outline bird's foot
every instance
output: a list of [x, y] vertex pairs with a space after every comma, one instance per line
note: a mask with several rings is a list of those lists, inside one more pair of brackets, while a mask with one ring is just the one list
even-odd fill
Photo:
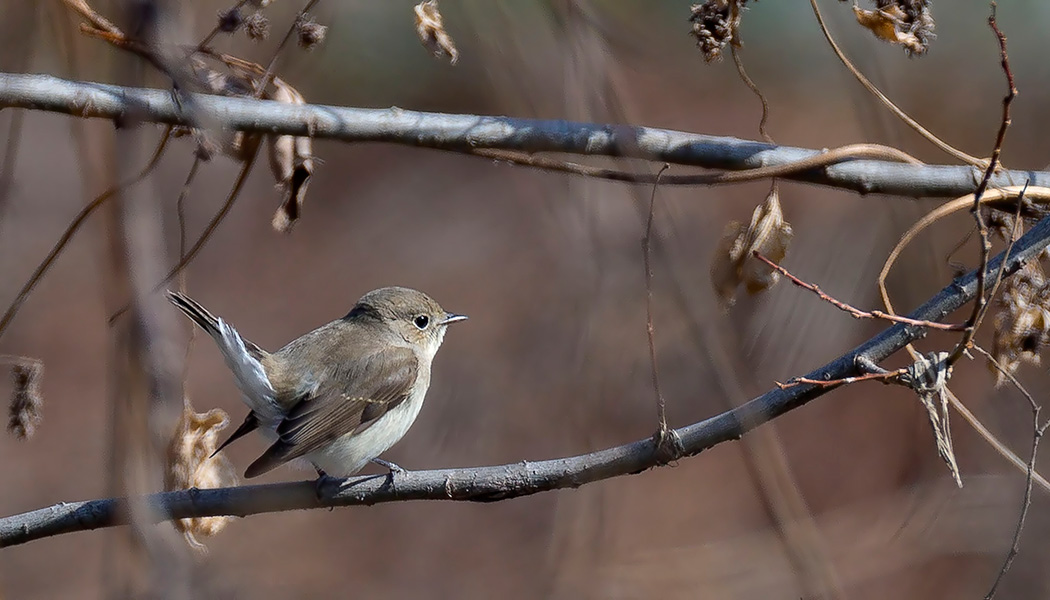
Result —
[[327, 490], [336, 485], [338, 478], [335, 478], [328, 475], [321, 469], [317, 468], [318, 477], [315, 482], [315, 493], [318, 500], [320, 500], [327, 496], [326, 490]]
[[373, 458], [372, 462], [389, 470], [389, 475], [392, 480], [394, 475], [395, 474], [404, 474], [408, 472], [407, 470], [392, 462], [377, 458]]

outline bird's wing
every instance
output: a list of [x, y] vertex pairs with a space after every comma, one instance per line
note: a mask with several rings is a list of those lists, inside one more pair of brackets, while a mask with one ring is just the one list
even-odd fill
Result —
[[249, 478], [262, 474], [284, 463], [307, 454], [348, 433], [362, 431], [387, 412], [402, 403], [410, 394], [417, 377], [419, 365], [412, 351], [407, 348], [391, 348], [372, 355], [352, 372], [329, 377], [327, 381], [298, 401], [277, 427], [278, 439], [263, 455], [249, 466], [244, 475]]

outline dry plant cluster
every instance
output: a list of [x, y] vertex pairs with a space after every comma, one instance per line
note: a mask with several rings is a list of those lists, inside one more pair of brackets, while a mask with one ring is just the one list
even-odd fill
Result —
[[[829, 32], [815, 0], [810, 5], [827, 41], [846, 69], [888, 110], [953, 159], [975, 170], [973, 192], [943, 204], [914, 225], [891, 252], [879, 279], [885, 307], [866, 311], [829, 295], [783, 266], [794, 234], [780, 200], [777, 179], [826, 172], [827, 168], [863, 158], [920, 167], [924, 164], [898, 149], [870, 144], [834, 148], [784, 164], [696, 174], [636, 172], [596, 167], [541, 155], [526, 147], [486, 145], [456, 151], [520, 166], [653, 186], [643, 244], [648, 299], [648, 338], [658, 421], [655, 437], [630, 445], [521, 470], [507, 467], [406, 475], [399, 489], [386, 489], [381, 481], [309, 499], [300, 488], [287, 488], [295, 500], [250, 500], [250, 495], [271, 493], [250, 487], [228, 490], [211, 506], [200, 493], [236, 486], [236, 477], [224, 455], [211, 456], [229, 419], [220, 409], [198, 413], [185, 397], [183, 412], [168, 442], [166, 490], [192, 490], [193, 496], [164, 495], [153, 499], [161, 509], [155, 520], [173, 519], [192, 545], [221, 530], [229, 515], [314, 506], [329, 506], [417, 498], [497, 500], [606, 478], [676, 461], [744, 432], [830, 390], [867, 380], [909, 387], [925, 407], [937, 441], [937, 450], [959, 487], [965, 481], [952, 447], [949, 413], [957, 409], [1001, 454], [1026, 473], [1027, 490], [1012, 548], [989, 593], [991, 597], [1016, 554], [1033, 485], [1050, 488], [1034, 469], [1038, 441], [1047, 425], [1039, 420], [1039, 407], [1014, 376], [1022, 363], [1039, 363], [1041, 349], [1050, 341], [1050, 284], [1042, 264], [1047, 257], [1045, 232], [1034, 225], [1046, 216], [1050, 190], [1021, 179], [1003, 187], [993, 183], [1006, 172], [998, 159], [1010, 124], [1010, 105], [1016, 93], [1004, 36], [996, 23], [994, 2], [988, 24], [998, 41], [1008, 90], [1002, 102], [1002, 118], [987, 158], [974, 157], [949, 145], [899, 109], [849, 61]], [[743, 408], [679, 430], [668, 428], [658, 372], [652, 302], [651, 236], [660, 185], [717, 185], [769, 179], [770, 189], [748, 223], [728, 222], [710, 268], [711, 286], [727, 311], [742, 288], [755, 295], [785, 278], [853, 317], [893, 322], [892, 334], [876, 339], [885, 349], [865, 354], [865, 346], [808, 375], [777, 384], [774, 390]], [[293, 41], [307, 51], [326, 41], [327, 29], [310, 14], [319, 0], [308, 0], [289, 25], [270, 61], [263, 65], [215, 50], [213, 43], [223, 35], [244, 35], [253, 40], [266, 39], [275, 27], [266, 15], [268, 0], [242, 0], [218, 14], [213, 28], [194, 46], [171, 44], [158, 32], [130, 35], [83, 0], [63, 0], [64, 5], [84, 20], [80, 32], [142, 59], [168, 78], [184, 124], [168, 125], [149, 163], [138, 176], [99, 196], [76, 218], [0, 319], [0, 336], [35, 287], [88, 217], [114, 195], [148, 175], [177, 137], [193, 139], [194, 161], [178, 199], [180, 211], [201, 163], [221, 153], [243, 165], [221, 209], [193, 244], [188, 244], [183, 226], [179, 261], [154, 288], [158, 290], [178, 279], [228, 213], [263, 145], [282, 200], [272, 220], [274, 230], [287, 234], [301, 217], [310, 179], [319, 160], [314, 155], [311, 136], [224, 129], [202, 104], [198, 93], [306, 107], [307, 100], [281, 72], [280, 61]], [[979, 261], [966, 290], [955, 293], [950, 286], [923, 311], [905, 317], [896, 312], [884, 284], [903, 247], [949, 213], [971, 211]], [[986, 359], [999, 384], [1011, 383], [1030, 400], [1033, 412], [1033, 442], [1029, 459], [1021, 459], [982, 427], [948, 387], [954, 367], [975, 352]], [[762, 10], [758, 0], [710, 0], [692, 6], [687, 17], [703, 60], [716, 61], [730, 53], [742, 80], [758, 95], [763, 107], [760, 134], [771, 146], [775, 142], [764, 130], [770, 107], [743, 67], [741, 36], [748, 10]], [[928, 0], [876, 0], [863, 5], [853, 0], [855, 21], [878, 39], [901, 47], [911, 57], [921, 57], [934, 41], [934, 20]], [[0, 520], [1, 546], [68, 531], [127, 522], [116, 504], [92, 505], [102, 516], [86, 524], [77, 506], [49, 521], [31, 513]], [[26, 440], [40, 424], [43, 403], [38, 386], [44, 365], [29, 357], [3, 357], [12, 367], [14, 386], [8, 430]], [[434, 0], [426, 0], [414, 8], [415, 27], [425, 49], [454, 63], [461, 57]], [[909, 344], [931, 328], [959, 335], [953, 347], [922, 355]], [[876, 363], [903, 346], [913, 356], [909, 367], [886, 371]], [[991, 311], [993, 347], [988, 352], [977, 345], [974, 336]], [[945, 309], [973, 301], [965, 321], [944, 324]], [[245, 504], [230, 510], [230, 497], [244, 498]], [[993, 241], [1005, 247], [997, 259], [992, 256]]]

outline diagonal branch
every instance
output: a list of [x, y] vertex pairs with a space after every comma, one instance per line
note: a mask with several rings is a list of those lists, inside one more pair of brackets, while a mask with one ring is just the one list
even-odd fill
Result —
[[[821, 151], [732, 138], [645, 127], [503, 117], [419, 112], [399, 109], [368, 109], [314, 105], [291, 105], [272, 101], [193, 94], [194, 105], [224, 129], [353, 141], [383, 142], [467, 153], [487, 149], [533, 153], [552, 152], [580, 155], [632, 158], [699, 167], [737, 171], [785, 165], [820, 155]], [[68, 81], [45, 75], [0, 74], [0, 108], [14, 107], [57, 112], [82, 117], [118, 119], [132, 112], [143, 121], [189, 126], [194, 125], [167, 91], [122, 87], [96, 83]], [[919, 165], [879, 160], [849, 160], [834, 165], [785, 174], [780, 177], [863, 192], [916, 197], [957, 197], [974, 191], [975, 169], [965, 166]], [[1032, 186], [1050, 186], [1050, 171], [999, 171], [992, 177], [988, 187], [1004, 187], [1018, 181], [1029, 181]]]
[[[244, 516], [268, 512], [413, 500], [497, 501], [557, 489], [572, 488], [609, 478], [638, 473], [660, 464], [660, 454], [653, 438], [574, 457], [474, 468], [415, 471], [392, 476], [369, 476], [323, 483], [320, 488], [312, 481], [203, 490], [195, 489], [154, 494], [142, 499], [156, 509], [150, 513], [163, 520], [220, 515]], [[803, 405], [837, 387], [805, 384], [772, 390], [739, 407], [706, 420], [675, 430], [681, 441], [685, 456], [693, 456], [719, 443], [734, 440], [758, 426]], [[129, 500], [118, 498], [59, 504], [46, 508], [0, 519], [0, 548], [61, 534], [127, 524]], [[861, 373], [858, 364], [878, 363], [925, 334], [925, 328], [901, 323], [893, 326], [851, 351], [804, 376], [810, 380], [840, 379]], [[908, 316], [912, 319], [938, 322], [973, 299], [976, 289], [976, 274], [972, 272], [953, 282]], [[1050, 244], [1050, 217], [1043, 219], [1017, 242], [1002, 271], [1009, 277]], [[990, 272], [997, 270], [1005, 257], [1001, 254], [987, 264]]]

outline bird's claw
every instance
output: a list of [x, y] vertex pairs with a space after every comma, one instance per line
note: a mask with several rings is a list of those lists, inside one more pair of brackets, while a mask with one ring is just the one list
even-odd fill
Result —
[[318, 500], [321, 500], [331, 494], [325, 493], [330, 489], [339, 485], [340, 479], [328, 475], [318, 468], [318, 477], [315, 481], [315, 493]]
[[393, 477], [393, 474], [404, 474], [408, 472], [407, 470], [392, 462], [377, 458], [373, 458], [372, 462], [378, 465], [388, 469], [390, 472], [390, 476]]

